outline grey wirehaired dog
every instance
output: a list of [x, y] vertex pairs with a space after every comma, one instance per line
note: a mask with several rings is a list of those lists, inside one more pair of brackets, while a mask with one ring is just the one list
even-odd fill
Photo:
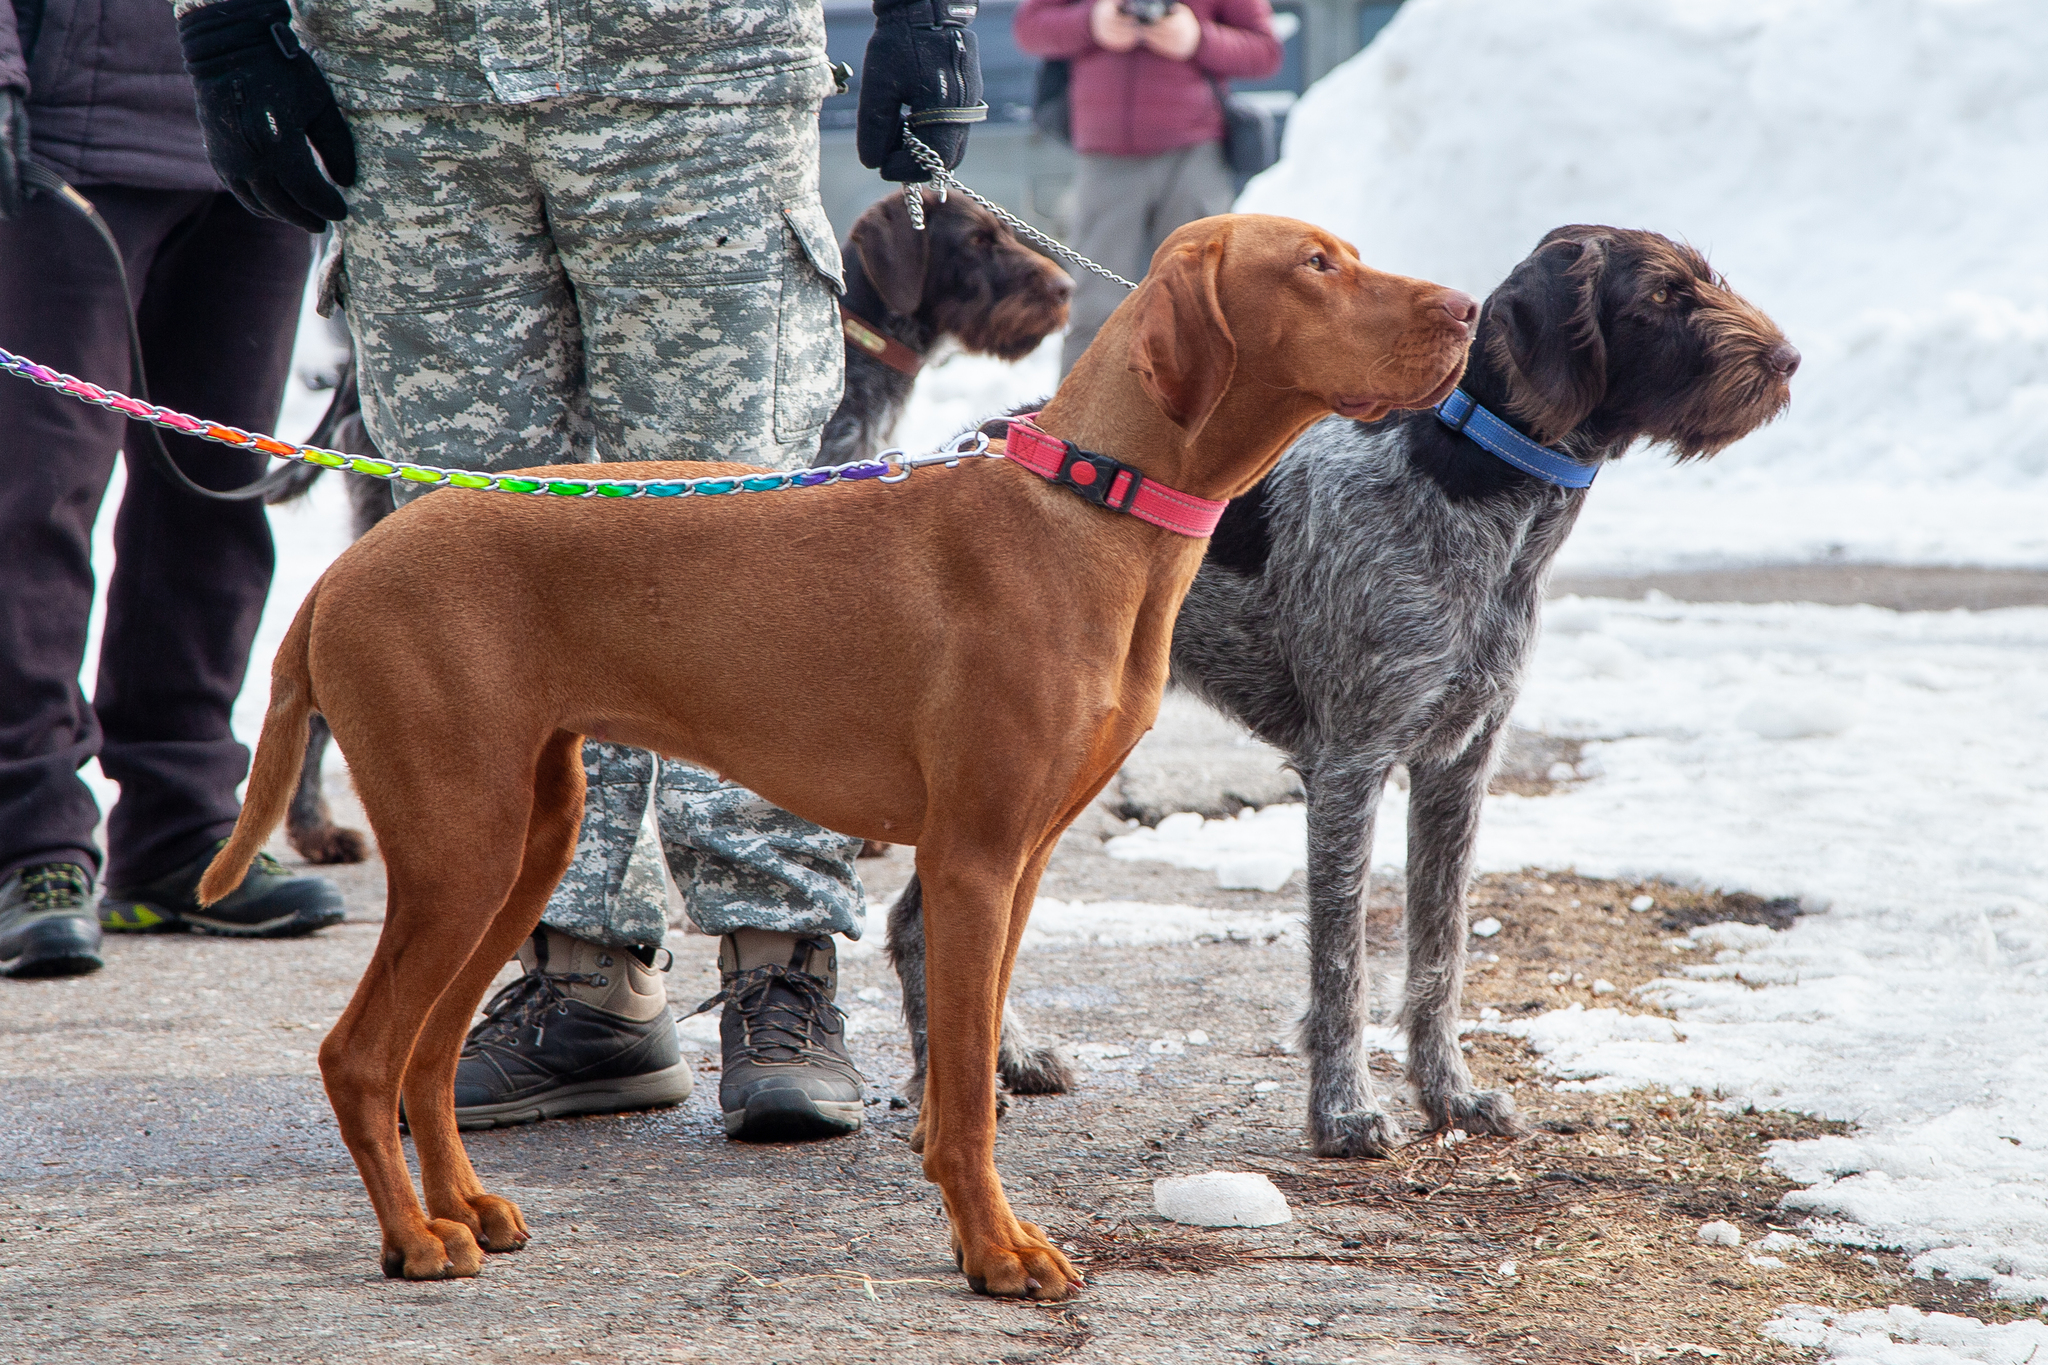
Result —
[[[1364, 904], [1377, 807], [1393, 766], [1410, 773], [1404, 1010], [1409, 1077], [1431, 1127], [1512, 1135], [1522, 1127], [1505, 1092], [1475, 1090], [1456, 1036], [1467, 944], [1466, 896], [1482, 799], [1535, 640], [1543, 583], [1585, 500], [1585, 490], [1558, 486], [1508, 463], [1425, 410], [1369, 424], [1331, 418], [1310, 429], [1255, 492], [1231, 504], [1176, 622], [1172, 677], [1288, 754], [1307, 790], [1310, 1002], [1300, 1035], [1311, 1064], [1308, 1137], [1320, 1156], [1383, 1156], [1402, 1140], [1371, 1084], [1362, 1039], [1369, 993]], [[1653, 233], [1577, 224], [1552, 231], [1485, 302], [1462, 387], [1478, 404], [1577, 467], [1597, 467], [1645, 440], [1684, 460], [1711, 455], [1782, 412], [1800, 356], [1766, 315], [1735, 294], [1696, 251]], [[922, 1077], [920, 891], [914, 882], [892, 910], [888, 929]], [[1004, 1046], [1005, 1082], [1023, 1091], [1054, 1088], [1023, 1035]]]

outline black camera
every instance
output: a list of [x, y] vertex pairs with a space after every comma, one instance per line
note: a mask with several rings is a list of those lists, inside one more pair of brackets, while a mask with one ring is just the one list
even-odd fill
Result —
[[1172, 6], [1173, 0], [1119, 0], [1118, 8], [1120, 12], [1140, 25], [1147, 26], [1161, 22]]

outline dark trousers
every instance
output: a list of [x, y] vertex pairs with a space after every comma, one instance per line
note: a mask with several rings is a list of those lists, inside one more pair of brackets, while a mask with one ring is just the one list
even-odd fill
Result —
[[[124, 419], [10, 376], [0, 376], [0, 876], [26, 864], [67, 859], [97, 870], [97, 806], [77, 771], [94, 756], [122, 791], [108, 822], [108, 883], [146, 882], [195, 857], [233, 826], [249, 751], [232, 737], [229, 721], [273, 572], [274, 550], [261, 503], [210, 503], [172, 485]], [[123, 299], [109, 253], [87, 223], [45, 194], [0, 228], [0, 347], [121, 392], [132, 384], [124, 310], [136, 308], [153, 401], [212, 420], [263, 432], [272, 429], [283, 393], [311, 248], [302, 229], [254, 217], [223, 193], [83, 186], [119, 240], [134, 297]], [[78, 683], [93, 596], [91, 529], [123, 443], [129, 450], [94, 698], [88, 703]], [[266, 458], [166, 432], [172, 455], [196, 482], [220, 489], [260, 476]]]

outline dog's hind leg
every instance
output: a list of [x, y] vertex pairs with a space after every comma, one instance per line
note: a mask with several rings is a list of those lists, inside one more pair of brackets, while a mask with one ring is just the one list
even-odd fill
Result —
[[[402, 733], [388, 739], [388, 751], [435, 764], [433, 772], [358, 770], [358, 785], [385, 854], [388, 890], [385, 926], [362, 980], [318, 1053], [323, 1080], [344, 1141], [363, 1179], [381, 1228], [383, 1271], [392, 1278], [437, 1279], [476, 1275], [484, 1254], [469, 1227], [459, 1220], [427, 1217], [415, 1194], [398, 1134], [399, 1095], [421, 1031], [443, 994], [476, 955], [519, 877], [522, 852], [518, 840], [531, 821], [533, 771], [462, 762]], [[416, 1133], [434, 1130], [433, 1099], [425, 1096], [412, 1117]], [[451, 1085], [437, 1099], [453, 1127]], [[436, 1059], [421, 1057], [424, 1072], [431, 1073]]]
[[1307, 766], [1310, 1003], [1301, 1027], [1301, 1040], [1310, 1057], [1308, 1136], [1318, 1156], [1385, 1156], [1402, 1142], [1401, 1128], [1382, 1106], [1369, 1074], [1363, 1036], [1368, 1019], [1370, 972], [1366, 946], [1366, 890], [1376, 816], [1390, 764], [1375, 756], [1351, 756]]
[[336, 826], [322, 789], [322, 767], [332, 734], [323, 716], [316, 712], [309, 719], [309, 734], [297, 784], [286, 818], [287, 837], [293, 848], [311, 864], [361, 863], [367, 857], [367, 842], [360, 831]]
[[[926, 1079], [928, 1050], [925, 990], [925, 957], [921, 882], [915, 874], [891, 907], [887, 927], [887, 951], [899, 978], [905, 1019], [914, 1062], [913, 1073], [902, 1089], [904, 1097], [912, 1106], [921, 1105]], [[1020, 1094], [1058, 1094], [1071, 1092], [1076, 1082], [1069, 1063], [1055, 1047], [1038, 1043], [1006, 998], [997, 1061], [998, 1074], [1010, 1091]], [[1007, 1099], [998, 1094], [998, 1114], [1008, 1111]]]
[[1502, 1091], [1475, 1092], [1459, 1045], [1457, 1026], [1469, 935], [1467, 903], [1473, 848], [1499, 730], [1497, 722], [1449, 762], [1411, 762], [1410, 831], [1405, 924], [1408, 962], [1403, 1020], [1409, 1044], [1408, 1073], [1434, 1129], [1456, 1128], [1474, 1134], [1518, 1135], [1525, 1130], [1510, 1096]]
[[536, 926], [550, 894], [571, 861], [583, 806], [583, 769], [580, 737], [559, 732], [543, 749], [536, 765], [534, 805], [517, 882], [468, 963], [440, 998], [420, 1034], [404, 1081], [405, 1107], [419, 1159], [422, 1188], [429, 1217], [463, 1223], [486, 1251], [507, 1252], [523, 1248], [530, 1235], [517, 1205], [486, 1192], [467, 1157], [457, 1129], [453, 1105], [453, 1086], [461, 1045], [471, 1019], [490, 983]]

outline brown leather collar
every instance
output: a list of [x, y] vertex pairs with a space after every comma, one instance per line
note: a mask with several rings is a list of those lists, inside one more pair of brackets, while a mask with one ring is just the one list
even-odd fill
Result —
[[866, 354], [904, 375], [914, 377], [922, 367], [923, 357], [902, 343], [882, 332], [880, 328], [853, 313], [841, 303], [842, 331], [847, 340]]

